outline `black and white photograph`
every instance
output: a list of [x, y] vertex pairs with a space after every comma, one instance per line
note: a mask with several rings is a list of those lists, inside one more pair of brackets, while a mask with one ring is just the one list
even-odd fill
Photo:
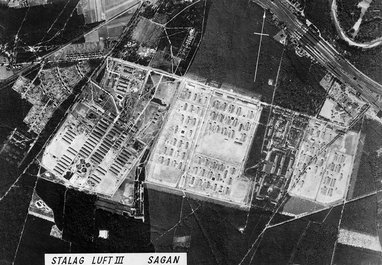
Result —
[[382, 265], [382, 0], [0, 0], [0, 265], [138, 265], [161, 264], [196, 265]]

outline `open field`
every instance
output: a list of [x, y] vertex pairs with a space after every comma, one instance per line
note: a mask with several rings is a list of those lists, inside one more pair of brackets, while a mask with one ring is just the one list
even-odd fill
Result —
[[55, 224], [50, 222], [34, 216], [28, 215], [26, 222], [25, 227], [20, 243], [19, 249], [14, 263], [15, 265], [34, 264], [44, 264], [44, 253], [70, 253], [70, 243], [50, 236], [51, 227]]
[[343, 213], [341, 225], [341, 228], [373, 236], [378, 236], [377, 225], [376, 221], [377, 217], [377, 195], [366, 197], [346, 204]]
[[33, 189], [36, 179], [35, 177], [28, 174], [24, 174], [6, 196], [0, 202], [0, 210], [2, 214], [0, 216], [0, 223], [2, 227], [0, 234], [0, 238], [1, 242], [8, 242], [4, 244], [0, 250], [1, 261], [7, 264], [11, 264], [15, 254], [24, 222], [28, 214], [29, 203], [33, 193]]
[[334, 258], [334, 263], [340, 265], [355, 265], [364, 264], [373, 265], [377, 265], [381, 264], [382, 260], [381, 259], [380, 253], [363, 250], [359, 248], [345, 245], [341, 244], [337, 244], [336, 250]]
[[353, 198], [375, 191], [381, 188], [381, 184], [379, 184], [380, 176], [379, 172], [381, 172], [382, 158], [379, 154], [379, 151], [382, 146], [382, 134], [380, 133], [382, 126], [379, 122], [370, 119], [366, 119], [363, 125], [362, 132], [366, 134], [364, 142], [363, 150], [361, 154], [361, 159], [356, 180], [354, 186]]

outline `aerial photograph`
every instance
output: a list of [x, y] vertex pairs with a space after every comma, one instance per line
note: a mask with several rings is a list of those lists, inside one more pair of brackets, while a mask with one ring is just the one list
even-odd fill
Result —
[[382, 0], [0, 0], [0, 265], [82, 265], [99, 264], [139, 265], [154, 264], [210, 265], [382, 265]]

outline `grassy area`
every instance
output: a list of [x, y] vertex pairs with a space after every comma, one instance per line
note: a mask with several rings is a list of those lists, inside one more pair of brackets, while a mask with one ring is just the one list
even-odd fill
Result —
[[377, 228], [376, 224], [377, 216], [377, 200], [376, 195], [368, 197], [351, 202], [346, 204], [344, 210], [341, 224], [341, 228], [347, 229], [353, 231], [355, 231], [372, 235], [377, 235]]
[[34, 185], [36, 178], [29, 175], [23, 175], [14, 187], [10, 191], [0, 202], [0, 223], [1, 227], [0, 232], [0, 242], [2, 242], [0, 249], [0, 264], [10, 264], [12, 263], [21, 234], [25, 219], [26, 219], [30, 200], [31, 200]]
[[315, 264], [319, 265], [324, 264], [330, 264], [335, 241], [337, 238], [337, 227], [341, 214], [342, 206], [338, 206], [330, 210], [326, 210], [314, 215], [303, 218], [270, 228], [266, 231], [258, 247], [254, 258], [255, 264]]
[[[261, 149], [266, 131], [266, 126], [268, 119], [270, 108], [265, 106], [261, 114], [258, 126], [255, 133], [254, 138], [249, 149], [246, 162], [245, 163], [245, 170], [246, 170], [254, 166], [258, 163], [263, 159], [265, 158], [265, 154], [261, 154]], [[257, 170], [249, 170], [245, 172], [245, 173], [249, 175], [253, 175], [256, 171]]]
[[[156, 251], [161, 252], [173, 251], [172, 241], [174, 236], [191, 236], [191, 245], [188, 251], [188, 260], [189, 264], [238, 264], [263, 229], [269, 218], [270, 214], [260, 210], [252, 208], [250, 213], [236, 209], [212, 203], [185, 198], [161, 192], [149, 191], [148, 199], [147, 203], [149, 216], [148, 218], [151, 228], [151, 239]], [[177, 223], [181, 219], [180, 225], [175, 229], [163, 234], [170, 227]], [[244, 233], [240, 233], [238, 229], [243, 227], [248, 219], [248, 225]], [[193, 215], [192, 211], [197, 209]], [[160, 238], [157, 237], [162, 234]]]
[[19, 248], [15, 261], [14, 265], [37, 264], [35, 265], [44, 264], [44, 253], [70, 253], [70, 243], [61, 240], [51, 236], [50, 235], [51, 228], [54, 224], [46, 220], [29, 215], [27, 220]]
[[104, 229], [109, 231], [109, 238], [106, 240], [96, 237], [93, 244], [97, 252], [125, 253], [126, 252], [153, 252], [154, 248], [150, 243], [150, 224], [144, 224], [139, 220], [129, 218], [98, 209], [95, 213], [95, 226], [97, 230], [96, 235], [99, 229]]
[[1, 174], [0, 181], [0, 197], [4, 195], [5, 193], [11, 186], [17, 178], [18, 177], [20, 173], [17, 167], [18, 166], [12, 165], [2, 157], [0, 157], [0, 170]]
[[293, 261], [294, 264], [308, 264], [312, 265], [315, 264], [319, 265], [324, 264], [330, 264], [334, 246], [337, 236], [338, 229], [337, 228], [339, 219], [341, 214], [342, 206], [338, 206], [333, 209], [327, 217], [324, 223], [314, 223], [312, 222], [306, 231], [304, 236], [301, 240], [296, 250], [295, 257]]
[[253, 259], [255, 262], [255, 264], [289, 264], [289, 262], [293, 261], [293, 255], [296, 250], [297, 249], [300, 237], [302, 237], [305, 230], [308, 226], [308, 222], [300, 220], [296, 220], [267, 230], [264, 235], [255, 254]]
[[303, 199], [305, 198], [293, 197], [289, 196], [289, 198], [288, 198], [283, 206], [283, 212], [285, 212], [296, 215], [310, 212], [317, 211], [323, 208], [323, 206], [322, 205], [309, 200]]
[[42, 179], [38, 179], [36, 187], [36, 192], [45, 203], [53, 210], [55, 222], [58, 228], [61, 230], [63, 229], [64, 215], [64, 195], [67, 189], [65, 186]]
[[343, 265], [358, 265], [363, 264], [374, 265], [378, 265], [382, 263], [382, 259], [379, 253], [369, 251], [358, 248], [340, 244], [338, 244], [336, 248], [336, 250], [334, 258], [334, 264]]
[[357, 0], [337, 0], [337, 15], [340, 23], [342, 27], [345, 31], [349, 31], [353, 26], [358, 19], [361, 13], [361, 9], [357, 7], [357, 4], [361, 1]]
[[95, 233], [95, 229], [94, 216], [96, 196], [73, 190], [68, 189], [65, 197], [64, 214], [63, 233], [63, 237], [65, 240], [77, 242], [92, 242]]
[[[32, 46], [42, 42], [41, 45], [59, 45], [65, 43], [89, 30], [98, 24], [96, 23], [85, 25], [84, 17], [76, 12], [76, 7], [80, 0], [70, 0], [68, 1], [52, 1], [52, 3], [47, 5], [35, 6], [31, 8], [9, 8], [7, 12], [13, 23], [7, 23], [7, 38], [13, 40], [15, 34], [18, 32], [18, 36], [21, 41], [18, 45], [28, 45]], [[31, 59], [36, 57], [34, 55]], [[23, 20], [25, 16], [25, 22]]]
[[382, 146], [382, 140], [381, 133], [382, 129], [382, 125], [375, 120], [367, 119], [364, 122], [362, 132], [366, 133], [366, 137], [364, 143], [363, 153], [361, 157], [361, 161], [359, 166], [357, 178], [355, 182], [354, 187], [353, 197], [361, 196], [361, 195], [369, 193], [381, 188], [381, 184], [378, 181], [381, 175], [382, 169], [382, 157], [378, 155], [378, 151]]
[[223, 0], [221, 1], [213, 1], [209, 11], [208, 19], [205, 33], [198, 51], [194, 60], [188, 73], [192, 77], [201, 81], [212, 80], [223, 85], [223, 87], [252, 96], [256, 96], [261, 95], [265, 101], [270, 101], [272, 97], [273, 87], [268, 85], [268, 78], [275, 80], [278, 66], [282, 51], [282, 45], [273, 40], [272, 36], [276, 34], [278, 30], [272, 23], [270, 14], [268, 14], [264, 24], [264, 33], [269, 35], [262, 38], [262, 46], [260, 51], [256, 82], [254, 84], [254, 78], [260, 40], [260, 36], [253, 34], [261, 32], [262, 24], [263, 9], [254, 3], [243, 0], [233, 1]]
[[29, 111], [32, 105], [25, 100], [21, 99], [20, 95], [10, 87], [0, 90], [0, 144], [4, 142], [9, 134], [14, 128], [23, 126], [26, 127], [23, 120]]
[[[43, 180], [39, 180], [37, 187], [38, 193], [45, 202], [53, 209], [56, 223], [59, 229], [63, 229], [63, 238], [68, 241], [72, 242], [71, 251], [75, 253], [84, 253], [105, 252], [116, 253], [135, 252], [154, 251], [150, 243], [149, 223], [144, 224], [139, 220], [111, 213], [100, 209], [96, 209], [95, 204], [96, 196], [77, 191], [70, 189], [66, 190], [64, 186]], [[98, 238], [98, 230], [105, 229], [109, 231], [109, 240]], [[42, 251], [50, 249], [50, 246], [41, 246]]]

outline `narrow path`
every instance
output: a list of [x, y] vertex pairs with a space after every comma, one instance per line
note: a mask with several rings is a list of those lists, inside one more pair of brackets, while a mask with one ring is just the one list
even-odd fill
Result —
[[266, 16], [266, 9], [264, 9], [263, 19], [262, 22], [262, 26], [260, 36], [260, 40], [258, 50], [256, 64], [255, 72], [254, 77], [254, 83], [256, 82], [258, 67], [259, 60], [261, 48], [262, 40], [263, 36], [264, 24]]

